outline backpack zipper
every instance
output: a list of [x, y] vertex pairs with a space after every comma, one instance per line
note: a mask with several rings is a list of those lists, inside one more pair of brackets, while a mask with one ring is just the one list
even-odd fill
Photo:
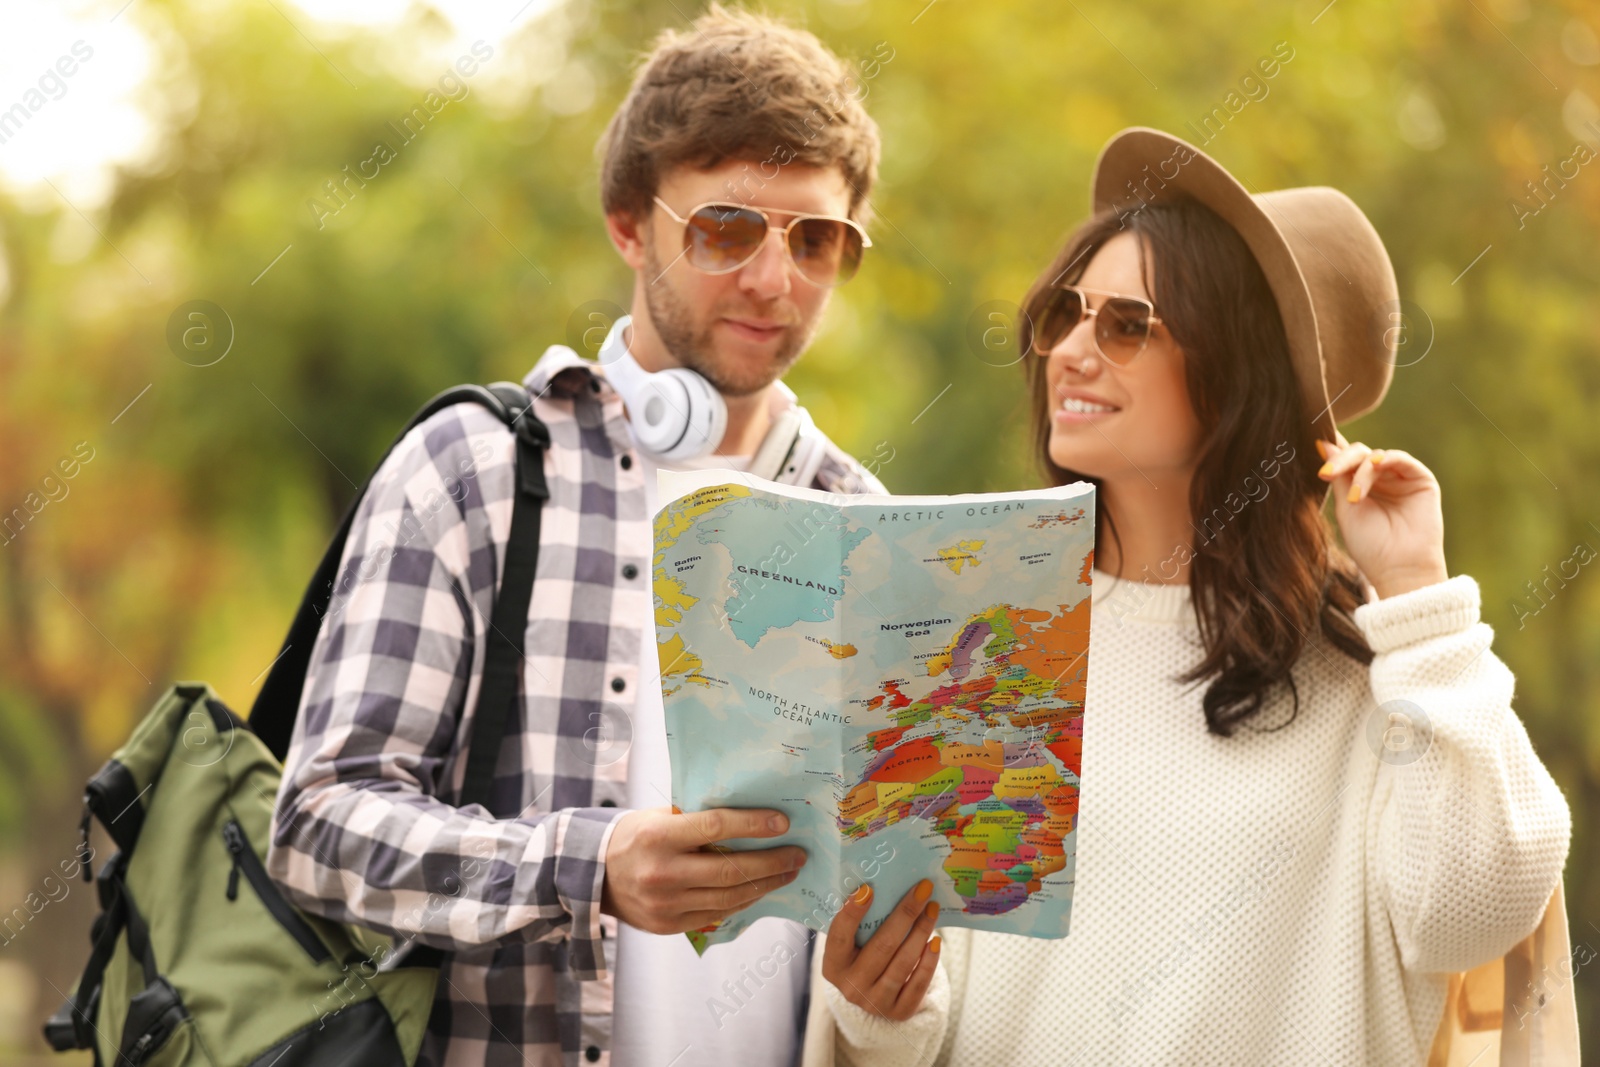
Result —
[[284, 898], [246, 838], [237, 820], [229, 819], [222, 827], [224, 842], [232, 855], [233, 865], [229, 875], [227, 897], [231, 901], [236, 899], [238, 882], [241, 871], [271, 915], [318, 964], [332, 959], [332, 954], [306, 922]]
[[236, 823], [230, 821], [224, 825], [223, 830], [225, 841], [232, 857], [232, 861], [225, 895], [230, 902], [237, 899], [238, 882], [241, 868], [241, 853], [246, 844]]
[[83, 882], [88, 883], [93, 883], [92, 862], [85, 857], [92, 857], [92, 851], [90, 847], [90, 828], [92, 812], [88, 795], [86, 793], [80, 825], [80, 859], [84, 859], [82, 870]]
[[159, 1039], [163, 1041], [167, 1035], [148, 1032], [139, 1037], [135, 1044], [129, 1051], [126, 1057], [129, 1063], [137, 1067], [145, 1062], [152, 1053], [154, 1047]]

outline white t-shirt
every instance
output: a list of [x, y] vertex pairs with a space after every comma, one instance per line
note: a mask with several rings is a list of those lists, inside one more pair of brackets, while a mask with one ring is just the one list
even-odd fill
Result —
[[[619, 922], [611, 1061], [615, 1067], [689, 1067], [732, 1064], [785, 1067], [794, 1061], [802, 1001], [807, 987], [806, 928], [788, 920], [764, 916], [733, 941], [713, 946], [699, 957], [684, 934], [655, 935]], [[638, 810], [670, 805], [671, 781], [653, 619], [645, 627], [627, 778], [627, 807]], [[671, 469], [747, 468], [751, 457], [714, 455], [673, 464]], [[649, 513], [658, 507], [656, 477], [659, 465], [637, 448], [634, 455], [642, 464]]]

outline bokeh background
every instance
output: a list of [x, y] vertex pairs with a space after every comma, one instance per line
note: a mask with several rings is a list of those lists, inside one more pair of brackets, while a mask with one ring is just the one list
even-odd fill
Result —
[[[0, 10], [0, 518], [10, 519], [0, 536], [0, 917], [25, 910], [0, 943], [0, 1061], [29, 1062], [42, 1051], [37, 1028], [82, 967], [93, 900], [86, 886], [45, 880], [74, 849], [81, 785], [173, 679], [206, 678], [235, 709], [248, 708], [332, 527], [398, 426], [431, 394], [453, 383], [520, 377], [551, 342], [581, 343], [586, 304], [627, 302], [630, 279], [602, 233], [593, 145], [651, 38], [698, 15], [700, 0], [488, 0], [437, 7], [371, 0], [111, 0], [63, 5], [18, 0]], [[1591, 859], [1600, 805], [1600, 561], [1600, 306], [1600, 13], [1591, 0], [1294, 0], [1290, 3], [1067, 0], [769, 0], [765, 10], [802, 22], [860, 68], [885, 143], [872, 252], [859, 278], [837, 293], [815, 345], [790, 379], [820, 423], [899, 492], [972, 492], [1037, 484], [1025, 444], [1020, 368], [987, 337], [1086, 209], [1089, 170], [1101, 143], [1127, 124], [1157, 125], [1203, 145], [1255, 189], [1329, 183], [1352, 195], [1387, 240], [1401, 284], [1401, 363], [1385, 405], [1345, 434], [1420, 456], [1443, 483], [1450, 570], [1477, 578], [1497, 651], [1518, 677], [1516, 708], [1572, 806], [1576, 826], [1566, 881], [1578, 973], [1552, 972], [1549, 987], [1576, 980], [1585, 1045], [1600, 1050], [1600, 875]], [[476, 45], [479, 64], [408, 144], [391, 130]], [[398, 148], [374, 180], [328, 193], [382, 141]]]

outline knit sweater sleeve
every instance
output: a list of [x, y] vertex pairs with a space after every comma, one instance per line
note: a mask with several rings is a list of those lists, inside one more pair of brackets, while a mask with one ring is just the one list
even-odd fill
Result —
[[[821, 972], [822, 949], [820, 943], [813, 959], [812, 988], [823, 1004], [822, 1023], [832, 1032], [831, 1059], [808, 1056], [803, 1067], [926, 1067], [935, 1062], [951, 1013], [950, 985], [943, 957], [918, 1011], [905, 1021], [891, 1021], [852, 1004]], [[947, 945], [950, 940], [946, 931], [941, 930]]]
[[1373, 707], [1366, 740], [1380, 760], [1374, 793], [1370, 834], [1377, 892], [1387, 912], [1405, 967], [1432, 972], [1467, 970], [1503, 954], [1535, 928], [1565, 865], [1572, 819], [1562, 792], [1540, 760], [1512, 706], [1514, 677], [1490, 648], [1494, 631], [1480, 620], [1480, 590], [1473, 577], [1461, 576], [1359, 606], [1352, 615], [1375, 654], [1370, 670]]

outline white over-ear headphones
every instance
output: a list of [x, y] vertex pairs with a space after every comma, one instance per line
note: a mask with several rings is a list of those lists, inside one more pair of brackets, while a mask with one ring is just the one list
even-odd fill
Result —
[[720, 444], [726, 429], [727, 410], [724, 398], [707, 380], [688, 368], [675, 367], [652, 373], [640, 367], [629, 352], [624, 336], [632, 317], [624, 315], [615, 320], [597, 357], [605, 369], [606, 379], [618, 391], [627, 407], [633, 432], [643, 450], [664, 460], [685, 460], [707, 455]]

